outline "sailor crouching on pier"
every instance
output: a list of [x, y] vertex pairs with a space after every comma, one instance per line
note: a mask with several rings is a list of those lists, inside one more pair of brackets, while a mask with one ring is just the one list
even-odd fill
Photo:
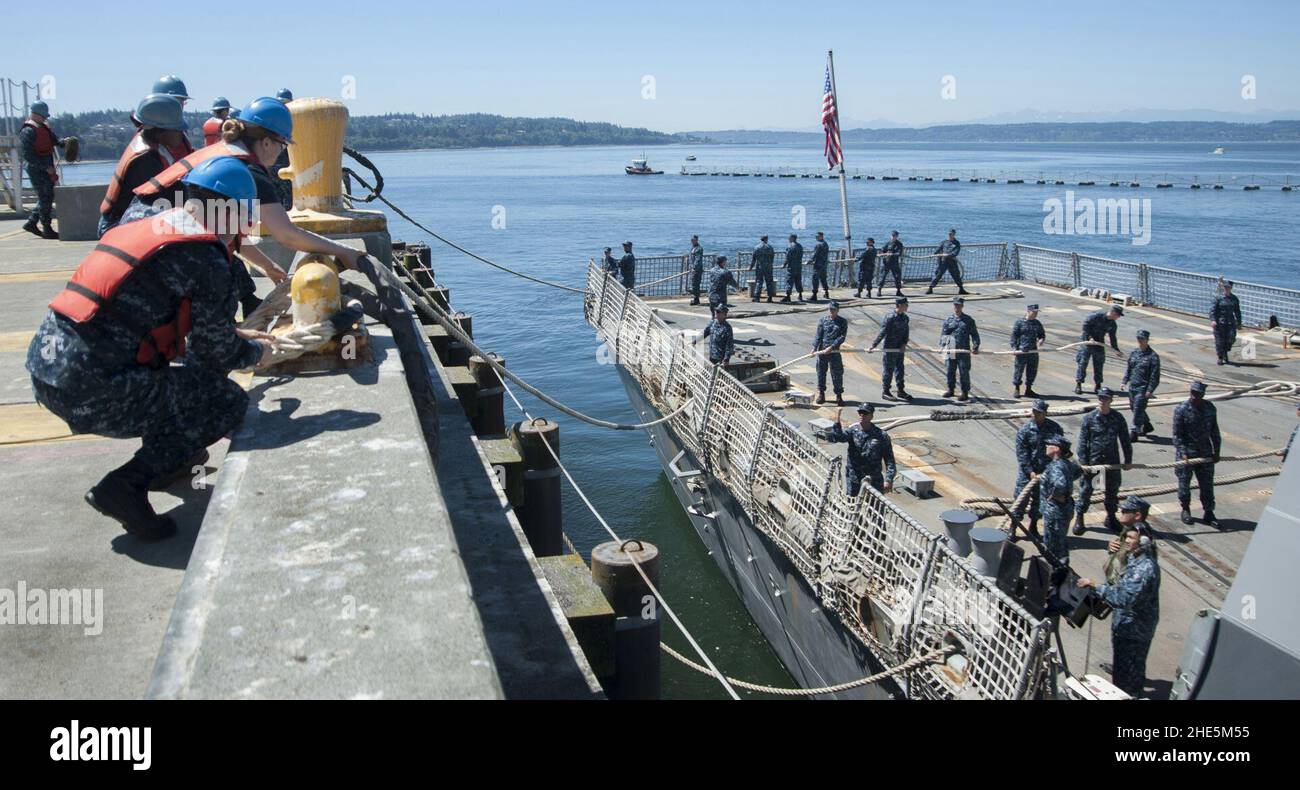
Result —
[[846, 490], [847, 496], [858, 496], [863, 480], [868, 481], [872, 487], [884, 493], [890, 492], [897, 471], [890, 436], [872, 423], [875, 407], [871, 403], [863, 402], [857, 407], [859, 422], [846, 430], [842, 428], [842, 409], [837, 409], [835, 423], [829, 435], [830, 442], [847, 442], [845, 472]]
[[30, 345], [26, 361], [36, 401], [64, 420], [73, 432], [143, 440], [140, 448], [126, 464], [110, 472], [84, 496], [93, 509], [120, 522], [129, 533], [146, 540], [166, 538], [176, 531], [172, 518], [156, 515], [147, 497], [149, 488], [203, 460], [204, 448], [230, 432], [243, 419], [249, 396], [226, 374], [269, 362], [272, 350], [270, 335], [236, 329], [233, 319], [236, 294], [231, 285], [229, 245], [249, 226], [256, 190], [246, 165], [231, 157], [206, 161], [185, 177], [187, 203], [151, 218], [110, 229], [55, 300]]

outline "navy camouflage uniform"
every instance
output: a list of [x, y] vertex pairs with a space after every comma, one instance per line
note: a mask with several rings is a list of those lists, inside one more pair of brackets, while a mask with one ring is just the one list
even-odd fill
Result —
[[1153, 553], [1148, 546], [1147, 550], [1130, 554], [1119, 580], [1114, 584], [1101, 584], [1096, 588], [1100, 598], [1113, 608], [1112, 625], [1113, 681], [1115, 686], [1135, 697], [1141, 693], [1146, 674], [1147, 655], [1159, 621], [1159, 601], [1160, 571]]
[[710, 277], [709, 300], [711, 312], [717, 309], [718, 305], [725, 303], [728, 289], [737, 291], [739, 287], [733, 273], [723, 266], [715, 265], [709, 272]]
[[891, 239], [883, 248], [880, 260], [881, 266], [878, 287], [878, 292], [882, 290], [887, 275], [892, 274], [897, 294], [901, 295], [902, 281], [901, 265], [904, 246], [899, 239]]
[[[1015, 451], [1018, 467], [1015, 487], [1012, 496], [1014, 502], [1029, 481], [1031, 473], [1042, 474], [1049, 462], [1045, 449], [1045, 442], [1049, 437], [1064, 435], [1060, 424], [1045, 417], [1041, 425], [1031, 419], [1018, 429], [1015, 439]], [[1031, 519], [1038, 520], [1040, 513], [1040, 492], [1037, 486], [1031, 494], [1027, 504]], [[1016, 516], [1022, 515], [1026, 509], [1022, 506], [1013, 511]]]
[[688, 254], [688, 263], [691, 274], [691, 290], [694, 302], [698, 304], [701, 288], [701, 283], [704, 272], [704, 255], [702, 247], [697, 244], [692, 246]]
[[[980, 339], [975, 320], [970, 316], [963, 313], [962, 315], [951, 315], [946, 318], [941, 329], [940, 344], [948, 344], [949, 349], [978, 350], [980, 346]], [[971, 353], [951, 353], [946, 364], [947, 391], [955, 391], [959, 373], [962, 394], [968, 394], [971, 387], [970, 373]]]
[[929, 285], [931, 290], [939, 283], [945, 273], [949, 274], [959, 289], [964, 289], [957, 256], [960, 252], [961, 246], [960, 242], [955, 239], [945, 239], [935, 250], [935, 254], [939, 256], [935, 272]]
[[824, 241], [818, 241], [814, 244], [812, 263], [813, 270], [812, 283], [812, 297], [816, 300], [819, 284], [828, 295], [828, 276], [829, 244]]
[[[775, 252], [770, 244], [763, 242], [755, 248], [752, 254], [752, 261], [755, 272], [755, 277], [759, 284], [760, 289], [765, 286], [768, 300], [774, 299], [776, 291], [776, 286], [773, 273], [774, 256]], [[758, 296], [762, 294], [757, 290], [753, 301], [758, 301]]]
[[618, 263], [618, 266], [622, 284], [625, 288], [630, 289], [635, 288], [635, 273], [636, 259], [632, 252], [628, 251], [621, 258]]
[[1074, 481], [1079, 478], [1082, 473], [1078, 465], [1072, 461], [1064, 458], [1058, 458], [1048, 463], [1039, 475], [1037, 493], [1041, 501], [1042, 534], [1044, 543], [1050, 552], [1063, 562], [1068, 563], [1069, 557], [1067, 534], [1075, 505], [1072, 495]]
[[802, 289], [802, 264], [804, 252], [802, 245], [795, 241], [786, 247], [785, 258], [786, 272], [785, 276], [786, 298], [790, 297], [792, 290], [798, 292], [800, 300], [803, 300]]
[[[1082, 324], [1081, 340], [1088, 341], [1104, 342], [1108, 336], [1111, 347], [1118, 351], [1117, 332], [1117, 323], [1108, 316], [1109, 309], [1092, 313]], [[1093, 369], [1093, 380], [1097, 388], [1101, 386], [1103, 379], [1103, 370], [1105, 359], [1105, 348], [1100, 345], [1081, 345], [1076, 353], [1076, 383], [1081, 385], [1085, 379], [1088, 364], [1091, 359]]]
[[1151, 432], [1154, 428], [1147, 413], [1147, 404], [1160, 383], [1161, 363], [1158, 353], [1149, 346], [1145, 352], [1139, 348], [1130, 352], [1122, 385], [1127, 387], [1129, 401], [1132, 412], [1131, 437], [1135, 442], [1141, 433]]
[[895, 313], [887, 318], [882, 324], [879, 332], [871, 347], [875, 348], [883, 342], [886, 349], [900, 349], [896, 351], [884, 351], [884, 371], [882, 385], [887, 393], [891, 385], [891, 379], [895, 379], [899, 393], [904, 391], [904, 382], [905, 354], [902, 350], [908, 342], [910, 333], [909, 318], [906, 313]]
[[[20, 150], [28, 178], [37, 197], [37, 205], [30, 215], [29, 224], [35, 225], [39, 221], [46, 228], [50, 228], [54, 198], [55, 183], [48, 170], [55, 166], [53, 152], [43, 155], [36, 153], [37, 130], [31, 126], [24, 124], [19, 133]], [[60, 146], [64, 144], [46, 123], [46, 127], [54, 139], [55, 146]]]
[[[1122, 464], [1128, 465], [1132, 463], [1132, 446], [1127, 422], [1122, 414], [1113, 410], [1104, 416], [1099, 410], [1092, 410], [1084, 417], [1079, 431], [1077, 444], [1078, 462], [1082, 465]], [[1118, 494], [1122, 479], [1121, 469], [1101, 471], [1104, 476], [1104, 510], [1112, 518], [1118, 508]], [[1075, 507], [1076, 514], [1081, 515], [1089, 509], [1096, 473], [1084, 473], [1080, 485], [1080, 495]]]
[[[91, 433], [117, 438], [142, 438], [141, 447], [120, 471], [127, 480], [141, 487], [179, 468], [187, 459], [228, 433], [244, 418], [249, 396], [226, 375], [233, 370], [253, 367], [261, 357], [261, 345], [235, 335], [234, 317], [236, 302], [226, 255], [210, 243], [176, 243], [161, 250], [123, 283], [111, 303], [113, 309], [80, 324], [49, 310], [30, 345], [26, 361], [36, 400], [66, 422], [75, 434]], [[137, 363], [136, 356], [145, 328], [169, 322], [183, 297], [191, 299], [191, 327], [182, 364], [151, 366]]]
[[860, 296], [864, 286], [870, 296], [871, 286], [874, 275], [878, 251], [874, 246], [868, 246], [858, 254], [857, 265], [856, 295]]
[[[1199, 405], [1190, 399], [1176, 407], [1173, 418], [1173, 436], [1176, 460], [1195, 458], [1218, 458], [1221, 447], [1221, 436], [1217, 420], [1217, 409], [1211, 401], [1202, 400]], [[1187, 510], [1190, 504], [1190, 480], [1194, 474], [1198, 485], [1200, 502], [1205, 511], [1212, 513], [1215, 505], [1214, 486], [1214, 462], [1174, 468], [1178, 483], [1178, 498], [1182, 509]]]
[[703, 332], [703, 336], [709, 338], [709, 359], [712, 364], [724, 364], [729, 362], [735, 351], [733, 330], [729, 323], [715, 319], [710, 321]]
[[835, 350], [831, 353], [816, 356], [817, 383], [818, 390], [823, 392], [826, 388], [826, 374], [829, 367], [834, 391], [837, 396], [843, 394], [843, 366], [842, 355], [837, 351], [847, 338], [848, 321], [839, 315], [835, 317], [825, 316], [819, 319], [813, 344], [813, 352], [829, 348]]
[[[1037, 352], [1040, 344], [1045, 338], [1045, 330], [1043, 324], [1037, 318], [1019, 318], [1013, 326], [1010, 343], [1012, 350], [1020, 352]], [[1027, 388], [1031, 390], [1037, 375], [1040, 357], [1039, 353], [1019, 353], [1014, 358], [1014, 367], [1012, 381], [1013, 386], [1019, 387], [1023, 380]]]
[[[896, 475], [896, 466], [891, 440], [887, 434], [874, 424], [864, 430], [860, 424], [854, 424], [846, 430], [838, 422], [831, 430], [830, 441], [847, 443], [845, 474], [847, 496], [857, 496], [865, 479], [874, 489], [881, 490], [885, 481], [892, 483]], [[882, 463], [884, 467], [883, 476], [881, 471]]]
[[1229, 352], [1235, 343], [1237, 330], [1242, 323], [1240, 304], [1238, 298], [1233, 294], [1225, 294], [1215, 298], [1210, 311], [1210, 318], [1216, 323], [1213, 329], [1217, 359], [1221, 361], [1226, 361]]

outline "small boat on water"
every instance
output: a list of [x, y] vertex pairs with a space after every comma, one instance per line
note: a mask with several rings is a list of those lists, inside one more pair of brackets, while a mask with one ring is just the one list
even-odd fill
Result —
[[689, 155], [685, 157], [685, 161], [696, 161], [696, 156], [694, 155]]
[[631, 175], [653, 175], [662, 174], [663, 170], [654, 170], [649, 167], [646, 158], [633, 159], [631, 164], [625, 167], [626, 174]]
[[1213, 155], [1221, 155], [1225, 154], [1226, 150], [1224, 146], [1220, 146], [1215, 148], [1212, 152]]

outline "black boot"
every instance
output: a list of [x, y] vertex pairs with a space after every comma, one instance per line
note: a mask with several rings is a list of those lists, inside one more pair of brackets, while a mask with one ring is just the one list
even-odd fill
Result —
[[40, 235], [45, 239], [56, 240], [59, 238], [59, 234], [52, 228], [51, 224], [46, 222]]
[[1203, 522], [1208, 525], [1216, 528], [1221, 527], [1215, 516], [1213, 510], [1205, 510], [1203, 516]]
[[1074, 390], [1074, 394], [1078, 395], [1082, 394], [1082, 381], [1077, 381]]
[[1139, 432], [1135, 430], [1130, 431], [1130, 438], [1131, 442], [1136, 443], [1139, 439]]
[[929, 295], [933, 293], [933, 287], [929, 287], [925, 292], [926, 295]]
[[825, 394], [824, 390], [819, 390], [817, 395], [815, 399], [815, 404], [825, 404]]
[[1187, 506], [1182, 506], [1181, 510], [1180, 519], [1183, 524], [1191, 525], [1195, 522]]
[[962, 295], [969, 295], [969, 292], [965, 289], [964, 288], [959, 286], [959, 294]]
[[[780, 301], [780, 303], [787, 304], [791, 303], [791, 300], [789, 294], [785, 295]], [[768, 301], [771, 301], [770, 297]]]
[[861, 293], [861, 288], [854, 293], [855, 298], [860, 298], [862, 294]]
[[842, 393], [836, 393], [836, 405], [841, 407], [845, 405], [843, 400]]
[[202, 449], [171, 472], [160, 476], [149, 483], [149, 490], [158, 491], [167, 489], [174, 483], [192, 474], [193, 467], [206, 464], [210, 457], [207, 449]]
[[1041, 397], [1037, 392], [1032, 389], [1032, 385], [1026, 385], [1023, 395], [1026, 398], [1036, 399]]
[[1021, 396], [1021, 389], [1020, 385], [1013, 385], [1013, 391], [1015, 398], [1019, 399]]
[[1084, 515], [1081, 513], [1077, 513], [1075, 523], [1072, 528], [1072, 534], [1076, 536], [1083, 535], [1085, 531], [1084, 520]]
[[954, 390], [948, 389], [943, 393], [942, 397], [948, 398], [952, 398], [954, 395]]
[[700, 303], [698, 296], [689, 303], [692, 306], [698, 306]]
[[893, 401], [896, 399], [889, 389], [884, 389], [881, 396], [882, 400], [889, 401]]
[[22, 226], [22, 230], [23, 230], [38, 236], [42, 235], [38, 228], [37, 221], [36, 219], [31, 219]]
[[897, 394], [899, 398], [905, 401], [910, 401], [914, 398], [902, 388], [900, 387]]
[[766, 299], [767, 304], [768, 303], [773, 303], [773, 297], [769, 295]]
[[963, 391], [958, 398], [958, 402], [967, 402], [971, 399], [968, 392]]
[[85, 501], [98, 512], [118, 521], [127, 532], [143, 540], [159, 540], [170, 536], [176, 532], [175, 522], [169, 517], [157, 515], [149, 503], [146, 489], [129, 479], [118, 469], [108, 475], [85, 494]]

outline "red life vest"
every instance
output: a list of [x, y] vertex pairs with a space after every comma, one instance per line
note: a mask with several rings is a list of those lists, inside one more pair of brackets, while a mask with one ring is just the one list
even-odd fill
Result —
[[[166, 247], [179, 243], [210, 242], [226, 247], [215, 234], [210, 233], [181, 208], [175, 208], [151, 218], [112, 228], [89, 255], [82, 261], [65, 287], [48, 306], [57, 313], [79, 323], [88, 321], [101, 312], [111, 313], [113, 299], [122, 286], [140, 267]], [[185, 339], [191, 328], [191, 300], [187, 297], [181, 299], [171, 320], [158, 327], [140, 327], [142, 336], [136, 357], [137, 364], [159, 367], [185, 353]], [[118, 313], [120, 319], [130, 322], [130, 317]]]
[[182, 178], [201, 163], [213, 158], [226, 156], [237, 158], [247, 163], [253, 161], [253, 156], [242, 144], [220, 143], [207, 146], [185, 157], [134, 189], [134, 194], [146, 202], [162, 194], [180, 182]]
[[[107, 214], [111, 211], [121, 192], [127, 170], [136, 159], [148, 155], [161, 156], [157, 151], [156, 146], [144, 141], [141, 131], [137, 131], [119, 159], [112, 178], [99, 208], [101, 215]], [[167, 162], [164, 158], [164, 167]]]
[[221, 137], [221, 129], [224, 122], [223, 119], [213, 116], [205, 121], [202, 128], [205, 146], [209, 146], [219, 141]]
[[36, 130], [35, 151], [38, 155], [43, 156], [51, 155], [53, 153], [56, 138], [52, 130], [45, 124], [39, 124], [29, 119], [23, 121], [23, 126], [34, 128]]

